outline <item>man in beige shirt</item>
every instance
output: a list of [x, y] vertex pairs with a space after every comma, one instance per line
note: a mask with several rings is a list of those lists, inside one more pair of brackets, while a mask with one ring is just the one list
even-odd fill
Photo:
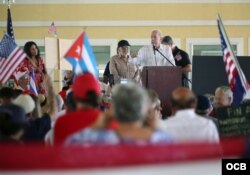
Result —
[[117, 53], [117, 55], [115, 55], [111, 58], [110, 63], [110, 68], [109, 66], [110, 71], [110, 75], [111, 73], [114, 77], [114, 83], [120, 83], [122, 79], [131, 80], [136, 81], [134, 82], [139, 82], [140, 72], [137, 66], [133, 63], [132, 64], [132, 59], [130, 55], [130, 45], [128, 41], [126, 40], [122, 40], [118, 42]]

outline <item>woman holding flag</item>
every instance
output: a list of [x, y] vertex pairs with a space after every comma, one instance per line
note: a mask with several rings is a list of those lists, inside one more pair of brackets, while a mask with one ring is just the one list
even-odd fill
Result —
[[24, 51], [27, 55], [27, 58], [21, 63], [20, 67], [23, 67], [28, 68], [28, 69], [30, 73], [30, 78], [32, 78], [32, 72], [34, 76], [34, 80], [35, 86], [37, 93], [45, 94], [44, 82], [44, 78], [46, 73], [46, 70], [45, 65], [42, 58], [40, 56], [40, 52], [38, 47], [36, 43], [32, 41], [30, 41], [26, 43], [24, 47]]

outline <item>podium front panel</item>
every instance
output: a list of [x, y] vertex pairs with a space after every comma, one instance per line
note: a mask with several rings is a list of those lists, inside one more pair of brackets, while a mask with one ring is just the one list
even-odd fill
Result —
[[142, 83], [145, 88], [155, 90], [158, 94], [161, 101], [162, 107], [163, 108], [162, 112], [163, 118], [164, 118], [171, 115], [171, 105], [170, 101], [171, 95], [174, 89], [181, 86], [181, 77], [182, 73], [181, 72], [181, 68], [177, 67], [161, 66], [151, 66], [147, 67], [147, 66], [143, 68], [142, 73]]

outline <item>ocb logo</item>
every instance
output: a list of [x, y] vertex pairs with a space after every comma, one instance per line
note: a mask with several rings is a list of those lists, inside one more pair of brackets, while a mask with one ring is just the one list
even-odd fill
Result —
[[246, 163], [227, 163], [226, 165], [226, 169], [229, 170], [239, 170], [243, 171], [246, 170]]

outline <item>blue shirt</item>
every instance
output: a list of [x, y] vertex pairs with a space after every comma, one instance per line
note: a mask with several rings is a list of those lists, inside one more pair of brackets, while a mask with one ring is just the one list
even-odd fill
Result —
[[164, 131], [159, 129], [155, 129], [151, 136], [151, 137], [148, 141], [142, 140], [136, 140], [128, 138], [120, 138], [115, 131], [111, 130], [95, 130], [91, 128], [87, 128], [83, 130], [72, 135], [66, 140], [65, 144], [68, 145], [74, 145], [93, 144], [112, 144], [110, 145], [122, 143], [129, 144], [144, 144], [167, 143], [171, 143], [172, 139], [169, 134]]

